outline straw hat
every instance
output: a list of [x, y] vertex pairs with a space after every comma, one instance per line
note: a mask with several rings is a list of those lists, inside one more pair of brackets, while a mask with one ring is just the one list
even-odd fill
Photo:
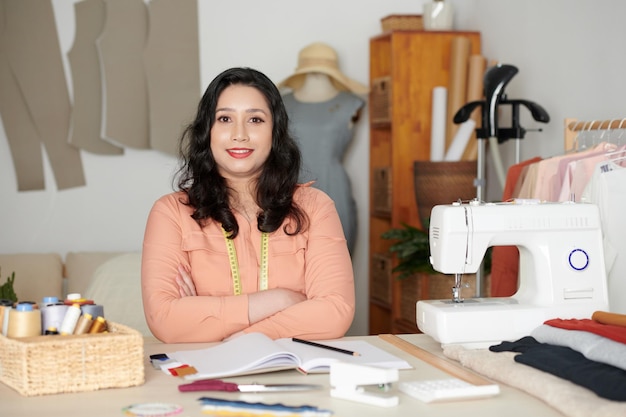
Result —
[[298, 65], [294, 73], [283, 81], [279, 83], [278, 87], [288, 87], [295, 90], [299, 88], [303, 83], [306, 74], [316, 72], [323, 73], [331, 77], [331, 80], [337, 89], [345, 91], [350, 91], [356, 94], [366, 94], [370, 91], [367, 86], [349, 78], [342, 73], [339, 69], [337, 52], [327, 44], [317, 42], [305, 47], [299, 52], [298, 59]]

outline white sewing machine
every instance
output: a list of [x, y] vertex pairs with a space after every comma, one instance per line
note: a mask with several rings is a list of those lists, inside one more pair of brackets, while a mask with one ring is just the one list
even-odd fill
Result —
[[[516, 340], [529, 334], [546, 320], [554, 318], [590, 318], [595, 310], [608, 311], [608, 298], [600, 218], [597, 205], [577, 203], [542, 203], [521, 200], [511, 203], [481, 203], [476, 201], [435, 206], [431, 213], [429, 236], [431, 256], [430, 260], [435, 270], [445, 274], [456, 274], [451, 300], [419, 300], [416, 307], [417, 325], [421, 331], [443, 344], [460, 344], [470, 348], [482, 348], [508, 340]], [[518, 247], [520, 255], [518, 291], [511, 297], [461, 299], [461, 274], [477, 272], [488, 247], [514, 244]]]

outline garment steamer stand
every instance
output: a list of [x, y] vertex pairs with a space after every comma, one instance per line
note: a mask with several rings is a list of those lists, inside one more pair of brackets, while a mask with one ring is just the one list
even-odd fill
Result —
[[[483, 83], [484, 101], [473, 101], [466, 104], [458, 110], [453, 119], [454, 123], [459, 124], [468, 120], [473, 112], [477, 107], [481, 107], [481, 115], [482, 127], [476, 129], [476, 136], [478, 141], [477, 154], [477, 176], [474, 182], [477, 192], [476, 197], [477, 201], [484, 201], [486, 138], [493, 147], [492, 153], [496, 167], [503, 181], [505, 176], [501, 161], [497, 156], [498, 155], [496, 146], [510, 139], [515, 139], [515, 163], [520, 163], [520, 140], [524, 138], [526, 131], [519, 123], [519, 109], [520, 105], [527, 108], [535, 121], [545, 123], [549, 122], [549, 115], [539, 104], [526, 100], [508, 100], [504, 92], [505, 87], [512, 78], [517, 74], [518, 70], [515, 66], [499, 64], [490, 68], [485, 72]], [[498, 109], [499, 105], [511, 105], [511, 128], [498, 128]], [[476, 297], [482, 297], [482, 267], [476, 272]]]

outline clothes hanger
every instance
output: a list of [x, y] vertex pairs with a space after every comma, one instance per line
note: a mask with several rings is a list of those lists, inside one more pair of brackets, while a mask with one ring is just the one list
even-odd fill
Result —
[[[576, 121], [571, 129], [572, 131], [577, 132], [578, 132], [574, 138], [573, 141], [572, 146], [571, 148], [566, 150], [565, 152], [566, 154], [570, 153], [574, 153], [578, 151], [580, 146], [581, 146], [580, 141], [580, 137], [581, 133], [583, 130], [586, 122], [582, 121]], [[581, 130], [577, 128], [581, 125], [582, 124]]]
[[[589, 135], [591, 139], [591, 147], [594, 148], [598, 148], [601, 144], [601, 140], [605, 131], [607, 130], [601, 129], [602, 125], [602, 121], [593, 120], [590, 125], [589, 128]], [[594, 125], [597, 121], [600, 124], [595, 128], [594, 129]], [[597, 133], [600, 132], [599, 134]]]
[[591, 126], [595, 123], [595, 120], [588, 122], [583, 122], [583, 125], [576, 138], [576, 151], [580, 152], [585, 150], [590, 147], [587, 142]]
[[623, 118], [620, 122], [618, 127], [617, 130], [619, 130], [618, 136], [616, 141], [615, 142], [616, 145], [621, 146], [626, 145], [626, 141], [623, 137], [625, 132], [623, 125], [626, 121], [626, 118]]

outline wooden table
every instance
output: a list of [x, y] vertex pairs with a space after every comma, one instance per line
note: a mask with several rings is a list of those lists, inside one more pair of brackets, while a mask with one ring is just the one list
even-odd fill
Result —
[[[131, 404], [155, 402], [177, 403], [183, 406], [184, 410], [179, 416], [203, 416], [198, 397], [207, 396], [267, 403], [283, 403], [289, 405], [313, 405], [333, 411], [335, 416], [345, 417], [394, 416], [442, 416], [456, 417], [461, 416], [500, 417], [533, 416], [550, 417], [563, 415], [538, 399], [514, 388], [501, 384], [501, 395], [491, 398], [467, 401], [427, 404], [399, 392], [400, 403], [397, 407], [387, 408], [368, 405], [330, 397], [329, 374], [303, 375], [295, 371], [284, 371], [227, 379], [231, 381], [243, 383], [308, 383], [325, 385], [325, 390], [291, 393], [252, 394], [214, 392], [179, 392], [177, 386], [183, 381], [153, 368], [149, 362], [148, 355], [156, 353], [166, 353], [179, 350], [204, 348], [210, 344], [163, 344], [154, 339], [146, 338], [144, 346], [146, 383], [140, 386], [120, 389], [110, 389], [88, 392], [50, 395], [35, 397], [24, 397], [6, 385], [0, 383], [0, 415], [9, 417], [44, 416], [75, 417], [122, 416], [122, 409]], [[400, 380], [422, 380], [449, 377], [445, 372], [388, 343], [377, 336], [347, 337], [346, 339], [363, 339], [408, 361], [415, 369], [400, 371]], [[401, 338], [438, 356], [443, 357], [440, 345], [427, 335], [401, 335]]]

